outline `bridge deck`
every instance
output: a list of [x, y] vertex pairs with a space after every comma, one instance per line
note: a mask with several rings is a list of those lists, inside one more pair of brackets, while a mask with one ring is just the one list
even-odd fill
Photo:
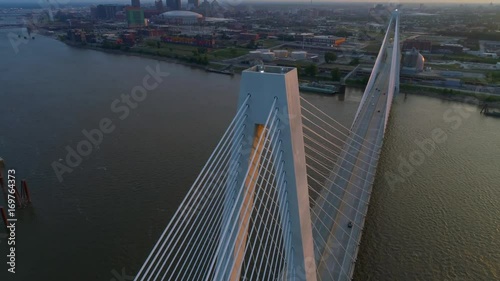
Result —
[[[384, 46], [388, 56], [383, 57], [374, 85], [368, 95], [352, 128], [353, 133], [349, 136], [343, 149], [337, 161], [337, 168], [331, 174], [330, 179], [326, 182], [330, 189], [322, 193], [322, 200], [318, 200], [314, 210], [319, 219], [313, 221], [322, 237], [315, 237], [316, 241], [324, 247], [318, 247], [323, 250], [316, 259], [321, 280], [350, 280], [353, 270], [369, 201], [384, 133], [386, 120], [389, 80], [392, 58], [392, 47]], [[352, 228], [347, 227], [349, 222], [353, 224]], [[326, 225], [318, 220], [331, 223]]]

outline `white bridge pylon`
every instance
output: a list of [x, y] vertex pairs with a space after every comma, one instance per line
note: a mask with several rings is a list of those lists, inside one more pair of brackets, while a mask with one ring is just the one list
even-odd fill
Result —
[[238, 111], [224, 135], [138, 273], [134, 280], [294, 280], [317, 281], [310, 207], [310, 197], [308, 189], [303, 128], [297, 73], [296, 68], [256, 66], [242, 72]]
[[[259, 280], [283, 279], [316, 280], [316, 274], [307, 178], [305, 153], [297, 72], [295, 68], [256, 66], [243, 72], [239, 98], [239, 106], [248, 106], [243, 132], [245, 140], [241, 145], [241, 150], [237, 152], [243, 160], [238, 167], [239, 171], [233, 171], [236, 175], [236, 185], [227, 184], [222, 234], [217, 255], [215, 280], [240, 280], [240, 277], [253, 279], [253, 275], [247, 276], [246, 271], [257, 270], [255, 277]], [[252, 269], [248, 267], [263, 257], [252, 257], [254, 249], [258, 246], [266, 246], [267, 241], [252, 240], [252, 232], [258, 237], [284, 243], [284, 245], [268, 245], [267, 250], [272, 252], [273, 248], [280, 250], [283, 265], [267, 265], [273, 258], [281, 259], [271, 256]], [[250, 224], [252, 213], [259, 213], [261, 208], [277, 209], [278, 213], [274, 218], [274, 223], [261, 226], [262, 222]], [[275, 204], [268, 204], [256, 201], [259, 192], [266, 192], [267, 188], [264, 184], [275, 188], [267, 194], [267, 201], [275, 199]], [[264, 274], [269, 266], [269, 271], [275, 271], [278, 275], [268, 276]], [[269, 212], [263, 211], [264, 217], [269, 216]], [[273, 279], [261, 279], [269, 276]], [[269, 182], [264, 182], [267, 177]]]

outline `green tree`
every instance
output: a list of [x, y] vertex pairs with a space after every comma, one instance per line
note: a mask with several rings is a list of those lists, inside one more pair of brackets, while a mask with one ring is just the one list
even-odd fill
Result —
[[202, 59], [201, 62], [203, 65], [208, 65], [209, 63], [209, 61], [207, 55], [205, 54]]
[[306, 75], [311, 77], [315, 77], [316, 76], [318, 72], [318, 67], [314, 64], [312, 63], [307, 66], [306, 66], [304, 70]]
[[358, 65], [360, 62], [359, 58], [355, 58], [351, 60], [350, 65]]
[[325, 62], [328, 63], [333, 62], [337, 59], [337, 55], [335, 53], [331, 52], [326, 52], [324, 58], [325, 58]]
[[339, 68], [333, 68], [331, 72], [331, 76], [333, 81], [339, 81], [341, 77], [340, 71]]
[[296, 66], [299, 79], [300, 78], [302, 78], [303, 74], [303, 67], [301, 65], [297, 64]]
[[256, 48], [256, 44], [255, 40], [251, 40], [247, 45], [246, 47], [249, 49], [254, 49]]

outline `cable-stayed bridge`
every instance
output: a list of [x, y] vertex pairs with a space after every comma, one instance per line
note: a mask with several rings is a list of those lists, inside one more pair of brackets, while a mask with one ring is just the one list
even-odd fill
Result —
[[217, 146], [137, 275], [135, 280], [308, 280], [351, 280], [376, 170], [393, 98], [399, 90], [400, 51], [399, 46], [399, 14], [397, 10], [392, 14], [382, 46], [351, 128], [344, 126], [299, 95], [297, 72], [296, 68], [257, 66], [243, 71], [237, 113]]

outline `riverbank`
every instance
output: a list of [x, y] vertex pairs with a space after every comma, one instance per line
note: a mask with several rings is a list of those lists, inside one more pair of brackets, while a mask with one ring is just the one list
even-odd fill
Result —
[[[486, 103], [492, 108], [500, 109], [500, 96], [494, 96], [483, 93], [475, 92], [471, 92], [454, 89], [437, 88], [406, 84], [401, 84], [400, 92], [408, 94], [427, 96], [447, 100], [465, 103], [480, 106]], [[55, 38], [51, 37], [64, 43], [69, 46], [84, 49], [89, 49], [108, 53], [147, 58], [187, 66], [198, 69], [207, 71], [207, 69], [218, 63], [212, 62], [208, 65], [202, 65], [198, 63], [194, 63], [181, 59], [131, 51], [130, 50], [110, 49], [87, 45], [76, 44]], [[365, 81], [357, 80], [347, 80], [347, 85], [351, 87], [363, 88], [366, 87]], [[234, 68], [234, 74], [240, 74], [243, 69], [239, 68]]]
[[495, 108], [500, 109], [500, 96], [496, 96], [490, 95], [484, 93], [463, 91], [454, 89], [436, 88], [418, 86], [405, 84], [401, 84], [400, 92], [407, 94], [419, 95], [432, 97], [440, 99], [465, 103], [473, 105], [481, 106], [485, 104], [488, 104], [490, 108]]
[[[83, 49], [87, 49], [104, 52], [112, 54], [116, 54], [123, 55], [138, 57], [147, 58], [161, 61], [178, 64], [191, 67], [191, 68], [195, 68], [205, 70], [207, 66], [194, 63], [187, 62], [183, 60], [149, 54], [134, 52], [116, 49], [109, 49], [97, 47], [89, 45], [74, 44], [70, 42], [59, 40], [69, 46], [78, 48]], [[57, 40], [57, 38], [53, 38]]]
[[[485, 104], [488, 104], [490, 108], [500, 109], [500, 96], [497, 96], [485, 93], [443, 88], [439, 88], [416, 85], [408, 84], [400, 84], [400, 92], [406, 94], [418, 95], [431, 97], [440, 99], [465, 103], [473, 105], [481, 106]], [[363, 90], [366, 86], [366, 82], [359, 80], [348, 80], [346, 84], [350, 87], [362, 88]]]

